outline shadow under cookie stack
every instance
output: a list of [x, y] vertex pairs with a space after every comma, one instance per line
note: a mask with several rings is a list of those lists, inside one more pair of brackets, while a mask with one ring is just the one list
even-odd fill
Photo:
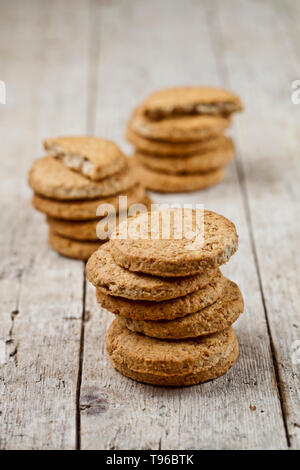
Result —
[[[137, 239], [133, 234], [138, 226], [141, 233], [149, 235], [152, 231], [152, 213], [142, 214], [128, 221], [127, 237], [120, 237], [121, 225], [117, 234], [95, 252], [88, 261], [86, 270], [88, 279], [96, 288], [96, 294], [99, 304], [116, 316], [107, 333], [106, 340], [107, 351], [114, 367], [124, 375], [140, 382], [165, 386], [182, 386], [195, 384], [219, 377], [234, 364], [238, 356], [238, 343], [232, 325], [243, 311], [243, 298], [237, 285], [222, 275], [219, 266], [227, 262], [237, 249], [238, 239], [234, 224], [222, 216], [209, 211], [202, 212], [199, 220], [197, 212], [193, 210], [190, 219], [197, 235], [192, 239], [183, 230], [181, 239], [173, 235], [178, 227], [178, 217], [182, 216], [182, 208], [155, 212], [160, 224], [156, 233], [161, 235], [154, 240], [147, 237]], [[170, 238], [162, 238], [161, 221], [167, 211], [170, 222]], [[203, 223], [201, 244], [197, 232], [201, 216]]]
[[[109, 141], [94, 137], [62, 137], [46, 139], [43, 144], [49, 155], [35, 161], [29, 173], [29, 184], [34, 191], [33, 206], [46, 215], [46, 220], [49, 226], [49, 243], [53, 249], [65, 256], [77, 259], [86, 260], [102, 243], [107, 231], [104, 215], [119, 213], [119, 196], [127, 196], [128, 206], [134, 203], [143, 203], [148, 207], [151, 203], [142, 186], [138, 183], [130, 161], [121, 151], [118, 146]], [[103, 203], [107, 207], [106, 213], [100, 213], [99, 209]]]
[[134, 112], [128, 126], [126, 136], [128, 141], [136, 147], [133, 159], [145, 187], [151, 190], [161, 192], [185, 192], [203, 189], [218, 183], [224, 179], [226, 166], [234, 157], [234, 147], [232, 139], [224, 135], [224, 131], [230, 126], [231, 116], [234, 112], [242, 110], [242, 104], [238, 96], [219, 88], [197, 87], [185, 87], [161, 90], [149, 96]]

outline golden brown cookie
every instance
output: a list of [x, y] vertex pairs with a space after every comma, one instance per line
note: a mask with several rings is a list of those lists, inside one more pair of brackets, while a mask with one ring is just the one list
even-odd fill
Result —
[[[115, 216], [113, 213], [113, 215], [106, 217], [89, 220], [79, 221], [66, 220], [58, 218], [47, 217], [47, 221], [52, 231], [64, 237], [70, 238], [74, 240], [107, 240], [112, 232], [115, 228], [115, 224], [111, 222]], [[147, 195], [140, 203], [146, 206], [145, 210], [150, 209], [151, 204], [151, 200]], [[116, 215], [116, 225], [119, 221], [119, 217]]]
[[134, 380], [140, 382], [153, 385], [167, 387], [178, 387], [195, 385], [215, 379], [225, 374], [234, 365], [238, 358], [239, 352], [238, 342], [236, 342], [231, 353], [225, 359], [221, 359], [217, 365], [203, 372], [198, 372], [200, 373], [172, 376], [164, 376], [162, 377], [156, 374], [137, 372], [129, 368], [124, 365], [111, 360], [112, 364], [121, 374]]
[[49, 236], [48, 240], [51, 247], [60, 254], [71, 258], [83, 260], [87, 260], [96, 249], [102, 244], [99, 240], [98, 242], [92, 241], [82, 241], [74, 240], [67, 238], [61, 236], [51, 231], [51, 228], [49, 231]]
[[[238, 238], [235, 225], [223, 216], [210, 211], [183, 209], [165, 209], [164, 210], [143, 214], [128, 221], [128, 228], [124, 231], [124, 223], [120, 224], [115, 238], [110, 239], [110, 248], [112, 256], [116, 263], [129, 270], [146, 273], [158, 276], [186, 276], [204, 272], [208, 269], [214, 269], [227, 262], [237, 249], [238, 245]], [[122, 233], [122, 238], [117, 236]]]
[[126, 133], [127, 140], [142, 152], [152, 155], [171, 156], [183, 156], [198, 153], [203, 153], [221, 146], [224, 138], [222, 135], [209, 139], [199, 141], [179, 143], [179, 142], [174, 143], [170, 142], [159, 141], [148, 139], [136, 133], [128, 126]]
[[101, 204], [105, 204], [113, 206], [110, 213], [119, 212], [119, 196], [127, 196], [127, 202], [128, 208], [131, 204], [138, 203], [149, 203], [149, 199], [146, 195], [144, 189], [141, 185], [137, 184], [126, 191], [109, 197], [90, 200], [83, 200], [65, 201], [46, 198], [37, 194], [34, 194], [32, 202], [34, 207], [41, 212], [51, 217], [69, 220], [88, 220], [96, 217], [97, 209]]
[[62, 219], [58, 219], [47, 217], [47, 223], [49, 224], [51, 231], [63, 237], [67, 238], [71, 238], [72, 240], [91, 241], [98, 241], [99, 239], [96, 232], [97, 228], [97, 224], [102, 222], [98, 219], [85, 221], [66, 221]]
[[229, 115], [234, 112], [242, 110], [242, 104], [240, 99], [237, 95], [220, 88], [193, 86], [181, 87], [165, 89], [160, 90], [150, 95], [142, 104], [146, 115], [153, 119], [162, 119], [171, 116], [204, 115]]
[[160, 301], [180, 297], [200, 289], [205, 286], [214, 279], [217, 274], [218, 270], [207, 270], [200, 275], [178, 278], [174, 279], [162, 278], [139, 273], [135, 273], [123, 268], [116, 263], [112, 257], [110, 252], [111, 240], [102, 246], [92, 255], [87, 264], [86, 273], [88, 280], [103, 293], [135, 300], [141, 300]]
[[171, 142], [182, 142], [197, 141], [214, 137], [224, 132], [230, 124], [230, 118], [221, 116], [191, 115], [180, 117], [168, 117], [159, 121], [155, 121], [146, 116], [142, 107], [136, 108], [136, 110], [129, 124], [133, 131], [146, 138], [166, 141]]
[[118, 318], [113, 321], [106, 335], [106, 347], [113, 366], [124, 375], [139, 381], [152, 384], [166, 386], [178, 386], [195, 384], [222, 376], [234, 363], [238, 356], [238, 342], [232, 327], [215, 334], [187, 340], [162, 340], [148, 337], [138, 333], [130, 332]]
[[222, 295], [227, 282], [219, 270], [217, 270], [214, 278], [205, 286], [184, 296], [158, 302], [146, 300], [133, 300], [120, 297], [112, 296], [97, 288], [96, 291], [97, 300], [102, 307], [115, 314], [120, 315], [133, 320], [173, 320], [176, 318], [184, 317], [189, 314], [196, 312], [216, 302]]
[[170, 193], [189, 192], [204, 189], [219, 183], [225, 178], [225, 170], [222, 168], [216, 169], [212, 171], [204, 173], [182, 174], [168, 174], [156, 171], [143, 165], [141, 165], [136, 157], [133, 157], [133, 161], [135, 165], [135, 170], [139, 180], [143, 182], [144, 186], [148, 189], [153, 191], [165, 193]]
[[49, 153], [49, 155], [57, 158], [69, 168], [76, 171], [89, 178], [96, 181], [101, 180], [123, 170], [127, 167], [128, 163], [127, 159], [116, 144], [110, 141], [96, 137], [86, 136], [75, 136], [73, 137], [63, 137], [49, 138], [44, 140], [44, 147]]
[[226, 165], [234, 158], [234, 146], [231, 138], [223, 136], [223, 141], [220, 147], [201, 153], [197, 153], [189, 156], [175, 157], [170, 156], [160, 157], [156, 155], [150, 155], [145, 153], [137, 152], [134, 155], [135, 160], [141, 165], [149, 168], [156, 172], [161, 172], [169, 174], [174, 174], [180, 176], [183, 174], [192, 174], [193, 176], [199, 172], [210, 172]]
[[242, 295], [238, 287], [234, 282], [227, 280], [225, 287], [223, 296], [214, 303], [194, 313], [189, 314], [181, 318], [177, 318], [172, 320], [150, 321], [131, 319], [125, 317], [121, 315], [118, 316], [125, 326], [131, 330], [152, 337], [164, 339], [177, 339], [192, 338], [210, 334], [221, 331], [231, 326], [238, 318], [243, 311], [244, 305]]
[[98, 182], [92, 181], [88, 178], [68, 168], [60, 161], [53, 157], [44, 157], [35, 161], [29, 173], [29, 184], [36, 193], [45, 197], [62, 200], [87, 199], [92, 199], [102, 197], [110, 196], [128, 189], [136, 184], [136, 180], [135, 175], [130, 166], [126, 170], [108, 177], [103, 180]]

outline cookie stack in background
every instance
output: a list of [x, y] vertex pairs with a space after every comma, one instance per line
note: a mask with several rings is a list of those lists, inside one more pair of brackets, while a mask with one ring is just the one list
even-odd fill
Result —
[[[204, 211], [204, 232], [203, 243], [199, 243], [198, 235], [193, 239], [184, 235], [191, 230], [183, 231], [181, 239], [174, 235], [178, 227], [178, 218], [182, 213], [182, 209], [168, 209], [170, 217], [170, 237], [163, 240], [161, 224], [155, 233], [161, 235], [155, 239], [138, 239], [132, 235], [122, 239], [112, 238], [95, 252], [88, 261], [86, 270], [88, 279], [96, 288], [96, 294], [99, 304], [117, 316], [108, 330], [106, 340], [107, 350], [113, 366], [124, 375], [139, 381], [156, 385], [173, 386], [191, 385], [218, 377], [223, 374], [234, 364], [238, 356], [238, 342], [231, 325], [243, 311], [243, 298], [237, 285], [224, 277], [219, 269], [237, 250], [238, 240], [234, 224], [222, 216], [209, 211]], [[128, 221], [128, 233], [135, 234], [135, 227], [139, 227], [141, 233], [149, 235], [152, 231], [150, 213], [141, 215]], [[197, 227], [197, 211], [192, 211], [192, 225]], [[167, 212], [159, 210], [159, 219]]]
[[[46, 219], [49, 226], [49, 244], [62, 255], [78, 259], [86, 260], [103, 242], [99, 237], [99, 232], [104, 233], [107, 227], [98, 225], [100, 220], [112, 210], [119, 212], [119, 196], [127, 196], [128, 206], [134, 203], [144, 203], [148, 208], [151, 202], [142, 186], [138, 183], [130, 161], [113, 142], [94, 137], [81, 137], [62, 137], [46, 139], [43, 144], [49, 155], [35, 161], [29, 173], [29, 184], [34, 191], [33, 206], [46, 215]], [[98, 207], [102, 204], [109, 204], [106, 214], [96, 215]]]
[[234, 146], [231, 138], [224, 135], [224, 131], [229, 127], [231, 115], [235, 112], [242, 110], [242, 104], [238, 96], [219, 88], [197, 87], [186, 87], [160, 90], [148, 97], [134, 112], [128, 126], [126, 136], [129, 142], [135, 146], [134, 159], [140, 178], [148, 189], [160, 192], [183, 192], [203, 189], [220, 182], [225, 177], [225, 166], [234, 158]]

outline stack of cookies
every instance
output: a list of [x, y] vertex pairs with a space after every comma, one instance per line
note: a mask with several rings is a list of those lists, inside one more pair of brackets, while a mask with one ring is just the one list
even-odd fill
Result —
[[[114, 367], [124, 375], [138, 381], [158, 385], [171, 386], [192, 385], [218, 377], [223, 374], [234, 364], [238, 356], [238, 343], [232, 325], [243, 311], [243, 298], [237, 285], [222, 275], [219, 266], [226, 262], [237, 249], [238, 239], [234, 224], [222, 216], [209, 211], [202, 211], [203, 231], [201, 241], [197, 234], [192, 239], [187, 230], [178, 238], [178, 218], [182, 213], [182, 209], [168, 209], [171, 229], [169, 238], [163, 238], [161, 227], [153, 230], [152, 216], [155, 212], [143, 214], [128, 221], [128, 236], [123, 238], [113, 237], [93, 254], [87, 264], [87, 278], [96, 288], [96, 294], [99, 304], [117, 316], [109, 328], [106, 339], [107, 350]], [[197, 230], [197, 211], [193, 210], [191, 220]], [[144, 238], [135, 237], [137, 226]], [[159, 218], [167, 211], [158, 211]], [[155, 233], [154, 239], [149, 239], [150, 233]]]
[[230, 124], [230, 118], [233, 113], [242, 109], [242, 104], [238, 96], [224, 90], [216, 88], [198, 87], [184, 87], [161, 90], [149, 96], [134, 112], [127, 129], [126, 137], [135, 147], [134, 160], [141, 178], [148, 189], [161, 192], [181, 192], [199, 190], [218, 183], [225, 177], [225, 166], [234, 158], [234, 147], [232, 139], [223, 134]]
[[[29, 173], [29, 184], [34, 191], [33, 206], [46, 215], [49, 226], [49, 244], [62, 255], [78, 259], [86, 260], [103, 242], [102, 236], [107, 228], [101, 226], [101, 220], [105, 221], [108, 214], [118, 214], [119, 208], [120, 196], [127, 196], [127, 204], [142, 203], [147, 205], [151, 203], [145, 192], [144, 188], [138, 183], [130, 161], [113, 142], [94, 137], [58, 137], [44, 140], [44, 147], [50, 154], [35, 161]], [[102, 213], [100, 207], [105, 209]]]

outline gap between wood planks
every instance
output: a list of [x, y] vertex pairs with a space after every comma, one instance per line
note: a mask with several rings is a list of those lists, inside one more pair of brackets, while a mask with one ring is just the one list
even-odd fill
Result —
[[[88, 45], [88, 62], [87, 85], [87, 98], [86, 121], [86, 129], [88, 135], [93, 135], [95, 131], [96, 113], [96, 97], [98, 92], [97, 79], [97, 69], [99, 62], [99, 35], [96, 28], [99, 26], [99, 3], [95, 0], [90, 0], [88, 5], [89, 11], [89, 32], [90, 30]], [[76, 440], [75, 445], [77, 450], [81, 450], [81, 415], [80, 402], [82, 379], [84, 352], [85, 328], [85, 321], [87, 321], [85, 307], [86, 309], [86, 293], [87, 281], [85, 273], [86, 266], [86, 262], [83, 262], [83, 284], [82, 307], [82, 311], [80, 337], [80, 345], [78, 367], [78, 371], [76, 395]]]
[[84, 350], [85, 324], [86, 319], [85, 317], [86, 295], [86, 287], [87, 279], [86, 281], [85, 270], [86, 264], [84, 261], [83, 266], [83, 278], [82, 311], [81, 323], [80, 338], [79, 358], [78, 363], [78, 373], [76, 393], [76, 450], [80, 450], [81, 446], [81, 419], [80, 412], [81, 414], [80, 405], [80, 398], [82, 379], [83, 362]]
[[[281, 384], [280, 372], [278, 362], [275, 346], [270, 327], [263, 286], [253, 231], [253, 227], [247, 189], [245, 182], [245, 171], [242, 160], [238, 158], [238, 153], [234, 159], [234, 163], [237, 171], [238, 181], [242, 197], [247, 223], [247, 227], [257, 275], [262, 303], [264, 312], [269, 339], [273, 365], [279, 399], [287, 444], [290, 449], [291, 443], [288, 429], [287, 418], [287, 403], [284, 390]], [[223, 39], [219, 20], [220, 11], [218, 1], [213, 15], [209, 7], [205, 7], [207, 24], [212, 26], [212, 28], [208, 28], [213, 51], [215, 58], [219, 75], [224, 78], [224, 83], [230, 90], [231, 86], [228, 70], [225, 62], [223, 59], [222, 49], [220, 45]]]

